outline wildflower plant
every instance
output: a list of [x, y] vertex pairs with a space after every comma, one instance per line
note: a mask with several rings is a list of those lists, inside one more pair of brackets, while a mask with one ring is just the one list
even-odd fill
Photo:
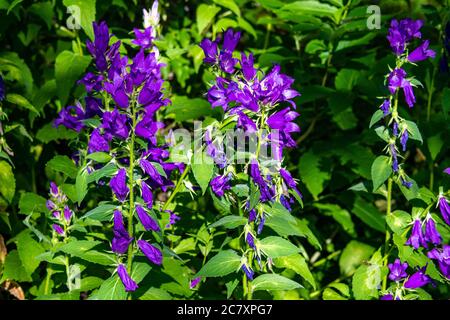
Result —
[[[298, 219], [291, 215], [291, 206], [302, 205], [302, 195], [297, 187], [297, 182], [283, 165], [283, 157], [285, 150], [297, 146], [291, 134], [299, 132], [300, 128], [294, 121], [298, 116], [293, 98], [301, 95], [292, 87], [294, 80], [280, 71], [280, 65], [275, 65], [267, 74], [256, 67], [252, 53], [236, 55], [234, 51], [238, 45], [241, 33], [230, 28], [214, 41], [206, 38], [201, 41], [200, 45], [205, 55], [204, 62], [210, 65], [215, 78], [207, 93], [207, 98], [213, 108], [221, 108], [223, 112], [223, 119], [208, 124], [204, 129], [204, 148], [207, 155], [214, 160], [215, 167], [213, 177], [210, 182], [211, 194], [218, 206], [226, 208], [224, 216], [212, 224], [210, 228], [223, 227], [234, 230], [233, 250], [222, 250], [207, 262], [198, 273], [198, 276], [207, 277], [223, 276], [240, 269], [242, 273], [242, 285], [245, 298], [251, 299], [254, 291], [271, 289], [271, 282], [276, 282], [280, 289], [291, 289], [299, 287], [298, 283], [282, 276], [277, 273], [275, 266], [282, 266], [285, 258], [299, 253], [300, 249], [290, 241], [289, 236], [298, 234], [296, 230]], [[268, 225], [277, 235], [267, 236], [266, 229]], [[228, 261], [226, 270], [218, 266], [225, 261]]]

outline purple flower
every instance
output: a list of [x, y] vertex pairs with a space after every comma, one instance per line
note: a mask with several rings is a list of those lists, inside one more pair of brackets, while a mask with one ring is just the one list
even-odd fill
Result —
[[170, 213], [169, 219], [169, 223], [166, 226], [166, 228], [168, 228], [172, 225], [173, 225], [182, 218], [180, 218], [180, 217], [171, 211], [169, 210], [167, 210], [165, 211]]
[[273, 193], [272, 191], [268, 186], [261, 174], [258, 163], [254, 158], [249, 165], [249, 171], [250, 175], [253, 179], [254, 183], [259, 186], [260, 194], [261, 192], [260, 200], [263, 202], [267, 201], [271, 201], [273, 197]]
[[81, 120], [83, 120], [85, 115], [81, 105], [77, 104], [76, 106], [69, 106], [62, 109], [59, 113], [57, 118], [55, 119], [54, 124], [57, 127], [62, 125], [69, 129], [75, 130], [75, 131], [79, 132], [84, 126]]
[[218, 197], [222, 197], [223, 196], [225, 191], [231, 189], [230, 182], [232, 175], [230, 174], [226, 174], [228, 175], [218, 176], [214, 178], [210, 181], [210, 185], [212, 190]]
[[109, 42], [110, 37], [108, 27], [104, 21], [103, 21], [98, 24], [95, 22], [93, 22], [94, 34], [95, 38], [94, 43], [88, 40], [86, 46], [89, 51], [95, 60], [96, 66], [99, 71], [104, 71], [107, 69], [106, 52], [108, 48]]
[[410, 188], [412, 187], [413, 183], [410, 181], [404, 180], [406, 179], [402, 176], [401, 175], [400, 180], [401, 182], [403, 186], [404, 186], [409, 189]]
[[238, 63], [238, 59], [234, 58], [233, 57], [231, 52], [223, 51], [222, 51], [219, 56], [219, 64], [221, 69], [225, 72], [231, 74], [234, 72], [236, 64]]
[[393, 300], [394, 298], [392, 294], [387, 294], [382, 296], [381, 295], [380, 300]]
[[120, 211], [116, 210], [114, 212], [114, 221], [113, 232], [114, 236], [112, 240], [111, 245], [112, 251], [119, 254], [123, 254], [127, 252], [129, 246], [133, 239], [130, 236], [124, 225], [122, 214]]
[[432, 218], [428, 218], [426, 221], [425, 227], [424, 240], [429, 243], [436, 245], [439, 245], [442, 241], [442, 239], [439, 233], [436, 228], [436, 224]]
[[389, 40], [391, 47], [393, 51], [397, 56], [401, 55], [404, 51], [408, 42], [410, 42], [414, 38], [420, 38], [421, 36], [420, 29], [424, 23], [420, 20], [405, 19], [398, 22], [396, 19], [392, 20], [387, 38]]
[[59, 194], [59, 189], [57, 185], [53, 182], [50, 182], [50, 193], [53, 197], [57, 197]]
[[247, 57], [245, 53], [241, 52], [241, 58], [240, 62], [242, 70], [244, 76], [247, 81], [251, 81], [253, 80], [255, 76], [257, 71], [254, 67], [254, 60], [253, 55], [251, 52], [248, 57]]
[[446, 198], [442, 196], [440, 196], [438, 201], [441, 214], [445, 222], [449, 225], [450, 225], [450, 206]]
[[404, 287], [410, 289], [414, 289], [419, 288], [429, 283], [431, 283], [431, 278], [427, 275], [425, 274], [426, 266], [422, 268], [421, 268], [415, 273], [409, 277], [407, 281], [404, 283]]
[[72, 216], [72, 212], [68, 206], [66, 205], [64, 208], [64, 217], [67, 222], [69, 222]]
[[145, 31], [139, 31], [141, 30], [135, 28], [133, 29], [136, 39], [131, 41], [133, 42], [132, 43], [139, 46], [144, 49], [147, 49], [151, 47], [153, 39], [152, 34], [153, 34], [151, 25], [144, 30]]
[[273, 114], [267, 119], [267, 123], [271, 129], [279, 130], [282, 140], [287, 146], [294, 147], [296, 142], [291, 138], [290, 133], [295, 132], [300, 132], [300, 128], [297, 124], [292, 121], [300, 115], [297, 112], [291, 111], [290, 108], [286, 108]]
[[408, 54], [408, 58], [409, 62], [413, 62], [412, 63], [424, 60], [428, 58], [434, 58], [436, 54], [434, 50], [428, 49], [429, 45], [429, 40], [424, 40], [421, 45]]
[[137, 136], [139, 136], [146, 139], [150, 141], [154, 144], [156, 144], [156, 139], [155, 135], [159, 129], [163, 127], [163, 124], [160, 122], [154, 121], [152, 115], [147, 113], [145, 113], [143, 119], [137, 123], [135, 132]]
[[380, 107], [380, 108], [383, 112], [384, 116], [388, 115], [390, 112], [390, 101], [389, 99], [385, 99]]
[[64, 231], [62, 227], [61, 226], [57, 224], [53, 224], [52, 227], [59, 235], [64, 235]]
[[250, 232], [248, 232], [246, 236], [246, 241], [249, 246], [254, 250], [256, 250], [256, 247], [254, 242], [254, 238]]
[[250, 280], [253, 280], [254, 275], [254, 271], [248, 266], [245, 264], [243, 264], [241, 268], [245, 273], [248, 276], [246, 277]]
[[49, 200], [46, 201], [46, 206], [49, 211], [51, 211], [57, 208], [56, 207], [56, 206], [53, 201]]
[[217, 63], [218, 53], [218, 47], [217, 43], [210, 40], [210, 39], [205, 38], [201, 41], [199, 46], [203, 49], [205, 55], [204, 62], [208, 64], [215, 64]]
[[205, 135], [206, 151], [209, 156], [214, 159], [214, 161], [220, 169], [222, 169], [226, 167], [227, 163], [227, 159], [222, 146], [221, 144], [218, 144], [212, 141], [211, 134], [210, 130], [206, 130]]
[[128, 108], [129, 104], [129, 98], [127, 94], [127, 90], [126, 86], [125, 79], [124, 77], [117, 73], [114, 73], [113, 77], [112, 82], [105, 82], [104, 85], [105, 90], [111, 95], [118, 106], [122, 108]]
[[161, 230], [157, 222], [148, 214], [144, 208], [139, 205], [136, 205], [136, 211], [141, 222], [144, 227], [147, 231], [152, 230], [157, 232]]
[[398, 163], [397, 152], [395, 144], [390, 144], [389, 147], [392, 159], [392, 168], [394, 172], [398, 172]]
[[143, 181], [141, 183], [141, 191], [142, 197], [148, 208], [151, 209], [153, 204], [153, 195], [151, 190], [149, 186]]
[[85, 99], [85, 114], [84, 118], [87, 119], [94, 117], [95, 115], [102, 116], [103, 114], [102, 110], [101, 109], [102, 105], [102, 101], [101, 99], [87, 96]]
[[226, 79], [221, 77], [217, 77], [216, 84], [209, 89], [207, 95], [208, 100], [213, 108], [218, 107], [218, 106], [222, 107], [225, 112], [228, 107], [228, 103], [233, 99], [234, 95], [234, 91], [238, 89], [237, 84], [233, 82], [231, 82]]
[[223, 50], [227, 52], [232, 53], [235, 49], [239, 41], [241, 34], [240, 32], [234, 32], [232, 28], [228, 28], [224, 35], [223, 48]]
[[416, 101], [412, 87], [411, 83], [410, 82], [405, 80], [403, 85], [403, 89], [405, 97], [405, 101], [411, 109], [414, 105]]
[[247, 132], [250, 133], [257, 132], [257, 127], [253, 120], [247, 116], [247, 115], [240, 111], [236, 113], [238, 116], [237, 127], [242, 128]]
[[102, 127], [104, 130], [104, 135], [108, 141], [111, 141], [113, 137], [120, 138], [118, 139], [124, 140], [128, 138], [129, 134], [129, 130], [127, 126], [127, 117], [125, 114], [121, 114], [116, 108], [111, 112], [105, 112], [103, 115], [103, 120]]
[[124, 202], [129, 192], [129, 188], [126, 184], [126, 180], [127, 176], [126, 171], [124, 168], [120, 168], [122, 169], [119, 169], [115, 177], [113, 177], [110, 181], [110, 186], [112, 190], [120, 202]]
[[288, 187], [292, 189], [301, 197], [303, 196], [297, 188], [297, 184], [291, 175], [286, 169], [282, 168], [279, 170], [281, 176]]
[[294, 79], [286, 75], [280, 73], [280, 69], [281, 69], [279, 65], [275, 65], [272, 69], [260, 83], [260, 93], [262, 97], [263, 102], [267, 104], [269, 103], [275, 105], [276, 103], [285, 101], [288, 102], [295, 108], [296, 106], [292, 99], [300, 95], [297, 91], [291, 88], [294, 81]]
[[138, 240], [137, 243], [140, 249], [151, 262], [157, 265], [161, 265], [162, 263], [163, 257], [161, 251], [157, 248], [144, 240]]
[[450, 280], [450, 245], [444, 245], [442, 250], [436, 249], [436, 248], [430, 251], [427, 255], [430, 259], [437, 260], [439, 267], [439, 268], [446, 278]]
[[390, 271], [389, 278], [390, 280], [398, 282], [409, 275], [405, 272], [408, 267], [408, 263], [407, 262], [401, 263], [400, 259], [396, 259], [394, 263], [388, 264], [388, 267]]
[[426, 248], [428, 246], [427, 245], [423, 237], [421, 221], [418, 219], [416, 219], [413, 226], [410, 237], [405, 244], [408, 245], [412, 246], [413, 248], [417, 249], [422, 246]]
[[143, 159], [140, 160], [140, 165], [143, 171], [149, 175], [151, 179], [159, 185], [163, 185], [164, 183], [163, 178], [156, 169], [150, 161]]
[[404, 130], [403, 134], [402, 135], [400, 140], [402, 147], [403, 152], [407, 151], [406, 150], [406, 147], [409, 136], [408, 134], [408, 130]]
[[109, 145], [107, 140], [100, 134], [100, 130], [97, 128], [92, 131], [92, 132], [88, 145], [88, 149], [89, 153], [98, 152], [109, 152]]
[[403, 84], [405, 80], [406, 74], [406, 72], [401, 68], [396, 68], [389, 74], [388, 79], [388, 86], [391, 94], [395, 93], [397, 89], [403, 87]]
[[123, 264], [119, 264], [118, 268], [117, 269], [118, 274], [124, 286], [126, 291], [129, 292], [135, 291], [138, 287], [138, 286], [134, 280], [130, 277], [127, 271], [125, 266]]
[[257, 216], [256, 210], [254, 208], [250, 210], [249, 213], [249, 219], [248, 217], [249, 222], [255, 221]]
[[6, 95], [5, 92], [5, 86], [4, 82], [3, 77], [0, 76], [0, 101], [3, 101], [4, 100]]
[[104, 79], [105, 78], [101, 75], [96, 75], [90, 72], [87, 72], [82, 79], [77, 82], [79, 84], [84, 84], [87, 92], [98, 91], [102, 90], [102, 83]]
[[190, 283], [190, 289], [192, 289], [196, 287], [200, 282], [201, 281], [201, 277], [197, 277], [193, 279], [192, 279]]
[[448, 168], [446, 168], [443, 172], [449, 175], [450, 175], [450, 167]]
[[259, 222], [257, 232], [258, 235], [261, 234], [262, 231], [265, 224], [265, 215], [263, 214]]

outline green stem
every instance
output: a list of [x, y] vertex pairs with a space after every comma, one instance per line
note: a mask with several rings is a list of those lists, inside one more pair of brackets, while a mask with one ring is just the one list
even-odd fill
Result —
[[[135, 142], [136, 113], [135, 100], [131, 104], [132, 114], [132, 124], [131, 137], [129, 145], [129, 170], [128, 174], [129, 178], [129, 187], [130, 191], [129, 198], [129, 204], [128, 227], [128, 232], [131, 238], [134, 234], [133, 222], [134, 210], [134, 170], [135, 160], [134, 156]], [[133, 245], [130, 245], [128, 249], [127, 260], [127, 270], [130, 275], [131, 273], [134, 250]]]
[[47, 268], [47, 273], [44, 285], [44, 295], [46, 295], [50, 294], [49, 290], [51, 277], [53, 273], [53, 269], [49, 268]]
[[188, 165], [185, 169], [183, 173], [179, 179], [176, 185], [174, 190], [169, 197], [169, 198], [165, 203], [163, 207], [163, 211], [167, 210], [167, 209], [169, 205], [172, 201], [181, 188], [181, 186], [185, 178], [190, 170], [190, 166]]
[[[388, 218], [391, 214], [391, 212], [392, 206], [391, 208], [392, 198], [392, 191], [393, 179], [389, 177], [388, 181], [387, 194], [387, 204], [386, 215]], [[385, 245], [384, 250], [385, 258], [383, 261], [383, 266], [386, 266], [388, 261], [387, 256], [389, 253], [389, 241], [391, 237], [390, 233], [389, 228], [390, 227], [386, 226]], [[386, 290], [387, 284], [387, 273], [386, 275], [383, 279], [382, 288], [383, 291]]]
[[430, 171], [429, 188], [432, 192], [433, 191], [434, 181], [434, 163], [431, 163], [430, 166]]

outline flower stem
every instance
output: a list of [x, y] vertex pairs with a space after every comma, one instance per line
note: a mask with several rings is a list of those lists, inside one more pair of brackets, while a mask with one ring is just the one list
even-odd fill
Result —
[[[388, 181], [387, 194], [387, 201], [386, 218], [390, 216], [391, 214], [392, 192], [393, 179], [389, 177]], [[389, 228], [386, 224], [386, 226], [385, 244], [384, 249], [385, 259], [383, 259], [383, 266], [386, 266], [388, 261], [387, 256], [389, 253], [389, 241], [391, 237], [390, 230], [389, 232]], [[382, 288], [383, 291], [386, 290], [387, 284], [387, 273], [386, 275], [383, 279]]]
[[169, 197], [169, 198], [165, 203], [162, 210], [164, 211], [167, 210], [167, 209], [169, 205], [173, 200], [176, 194], [180, 191], [182, 183], [190, 170], [190, 166], [188, 164], [185, 169], [183, 173], [180, 177], [174, 189], [174, 190]]

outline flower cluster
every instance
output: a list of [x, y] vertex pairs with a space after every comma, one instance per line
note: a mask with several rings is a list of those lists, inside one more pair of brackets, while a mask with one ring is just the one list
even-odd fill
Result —
[[[243, 201], [244, 210], [248, 212], [248, 222], [244, 229], [244, 237], [250, 251], [254, 252], [261, 268], [261, 254], [256, 236], [262, 232], [266, 218], [264, 204], [280, 203], [289, 211], [295, 198], [300, 201], [302, 196], [297, 187], [297, 183], [286, 169], [282, 167], [283, 152], [285, 148], [295, 147], [296, 143], [291, 134], [301, 131], [299, 127], [294, 121], [299, 114], [293, 110], [297, 108], [293, 99], [300, 95], [292, 86], [294, 79], [280, 72], [280, 66], [276, 65], [266, 74], [256, 68], [253, 54], [241, 53], [239, 59], [233, 53], [240, 39], [240, 32], [229, 29], [217, 40], [203, 39], [200, 44], [205, 54], [204, 62], [212, 66], [216, 79], [208, 91], [207, 98], [213, 108], [220, 107], [225, 111], [222, 123], [213, 123], [205, 129], [206, 153], [214, 160], [220, 173], [210, 181], [211, 190], [218, 197], [233, 195], [232, 188], [233, 180], [237, 180], [235, 167], [232, 161], [234, 157], [226, 154], [221, 129], [227, 124], [234, 122], [240, 143], [247, 141], [250, 152], [244, 152], [244, 172], [248, 172], [251, 190], [255, 189], [259, 194], [259, 202], [252, 205], [248, 198]], [[241, 267], [249, 280], [253, 279], [252, 258], [253, 254], [243, 255]], [[271, 155], [266, 154], [270, 147]]]
[[386, 150], [390, 157], [393, 171], [404, 186], [409, 188], [413, 185], [408, 179], [401, 167], [398, 159], [400, 156], [398, 146], [398, 139], [404, 153], [407, 147], [407, 142], [413, 132], [413, 124], [399, 116], [398, 109], [399, 91], [402, 90], [404, 95], [406, 104], [412, 109], [416, 101], [413, 89], [419, 82], [412, 77], [407, 77], [407, 73], [402, 66], [406, 64], [415, 64], [426, 59], [435, 57], [435, 52], [429, 48], [429, 41], [425, 40], [418, 46], [414, 49], [410, 51], [408, 47], [415, 38], [421, 38], [421, 34], [420, 30], [423, 24], [421, 20], [404, 19], [400, 21], [392, 20], [387, 38], [396, 57], [396, 65], [386, 77], [390, 95], [386, 97], [380, 107], [384, 117], [389, 117], [388, 122], [389, 126], [388, 130], [389, 134], [388, 144]]
[[[105, 22], [94, 23], [95, 40], [87, 43], [87, 48], [94, 59], [97, 71], [88, 73], [78, 82], [84, 85], [88, 94], [85, 99], [85, 106], [78, 102], [75, 106], [69, 106], [61, 111], [55, 123], [77, 131], [92, 125], [86, 154], [107, 153], [111, 159], [107, 165], [114, 165], [117, 170], [108, 183], [118, 205], [113, 218], [113, 238], [111, 244], [112, 251], [118, 255], [119, 262], [117, 271], [127, 291], [135, 291], [138, 285], [129, 277], [133, 256], [138, 249], [154, 264], [161, 265], [163, 257], [160, 246], [151, 244], [142, 238], [147, 236], [145, 232], [136, 238], [135, 231], [135, 219], [140, 221], [145, 231], [161, 232], [158, 217], [161, 208], [154, 208], [154, 192], [159, 189], [165, 192], [174, 185], [170, 178], [171, 172], [178, 170], [183, 173], [184, 164], [166, 162], [169, 152], [166, 145], [158, 145], [157, 134], [165, 125], [155, 119], [157, 111], [171, 102], [164, 97], [162, 76], [160, 70], [163, 65], [158, 60], [159, 54], [152, 42], [156, 35], [153, 25], [148, 25], [144, 30], [134, 29], [135, 38], [132, 42], [138, 49], [137, 55], [130, 58], [119, 53], [120, 41], [109, 44], [112, 37]], [[100, 169], [107, 164], [89, 160], [87, 166], [90, 172]], [[153, 21], [157, 18], [157, 1], [152, 10]], [[172, 213], [170, 225], [180, 218]], [[123, 263], [127, 259], [128, 269]], [[92, 156], [88, 159], [97, 159]]]
[[65, 238], [68, 236], [69, 227], [73, 219], [74, 214], [68, 205], [68, 198], [54, 182], [50, 182], [49, 197], [46, 203], [46, 207], [51, 213], [51, 218], [54, 223], [52, 224], [52, 228], [58, 237], [59, 236]]

